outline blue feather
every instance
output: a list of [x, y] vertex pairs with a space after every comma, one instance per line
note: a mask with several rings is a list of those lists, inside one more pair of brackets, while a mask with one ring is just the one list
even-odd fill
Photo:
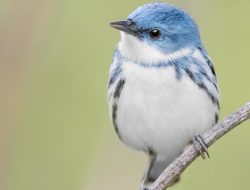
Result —
[[[199, 34], [199, 30], [196, 24], [189, 14], [182, 10], [172, 5], [164, 3], [150, 3], [142, 6], [137, 9], [131, 14], [128, 17], [128, 19], [132, 20], [135, 24], [138, 30], [138, 38], [144, 41], [162, 51], [162, 52], [169, 53], [173, 52], [185, 46], [197, 46], [201, 44], [200, 36]], [[160, 38], [156, 40], [152, 40], [148, 34], [151, 29], [159, 29], [162, 34]]]

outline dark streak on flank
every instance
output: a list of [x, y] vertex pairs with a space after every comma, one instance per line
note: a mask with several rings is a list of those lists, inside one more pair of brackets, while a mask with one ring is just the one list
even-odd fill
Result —
[[203, 46], [199, 46], [198, 49], [199, 49], [201, 53], [204, 57], [206, 60], [207, 64], [208, 64], [213, 75], [216, 77], [216, 74], [214, 69], [213, 64], [208, 55], [206, 51]]
[[120, 139], [121, 139], [121, 136], [120, 136], [118, 127], [117, 122], [117, 113], [118, 107], [116, 103], [114, 103], [112, 107], [112, 118], [114, 127], [116, 132]]
[[215, 113], [215, 124], [219, 123], [218, 122], [218, 118], [219, 119], [218, 113]]
[[117, 83], [113, 94], [114, 102], [112, 106], [112, 118], [114, 127], [116, 132], [120, 139], [121, 139], [121, 135], [120, 135], [118, 126], [117, 121], [118, 104], [119, 98], [120, 96], [125, 83], [125, 79], [120, 79]]
[[202, 83], [204, 82], [198, 81], [196, 80], [194, 75], [191, 71], [187, 69], [186, 72], [191, 79], [192, 80], [202, 89], [205, 91], [213, 103], [217, 105], [220, 110], [220, 107], [218, 99], [213, 96], [209, 91], [207, 87]]
[[112, 117], [113, 123], [115, 127], [115, 128], [117, 132], [117, 121], [116, 123], [117, 115], [117, 104], [114, 103], [112, 107]]
[[213, 66], [212, 65], [210, 60], [207, 60], [208, 66], [209, 64], [210, 69], [214, 76], [216, 76], [216, 74]]
[[122, 90], [125, 83], [125, 79], [120, 79], [117, 84], [114, 92], [114, 98], [119, 98]]
[[209, 92], [207, 88], [203, 83], [199, 83], [198, 86], [204, 90], [210, 98], [214, 104], [215, 104], [219, 107], [217, 108], [220, 108], [219, 102], [217, 98], [216, 98]]

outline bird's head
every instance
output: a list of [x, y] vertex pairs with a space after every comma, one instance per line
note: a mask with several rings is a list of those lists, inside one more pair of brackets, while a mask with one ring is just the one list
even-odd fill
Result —
[[150, 3], [142, 6], [138, 8], [128, 16], [126, 20], [111, 22], [110, 25], [118, 30], [122, 31], [121, 45], [126, 49], [127, 53], [131, 51], [139, 53], [138, 49], [143, 49], [149, 51], [150, 49], [161, 54], [170, 54], [182, 49], [189, 47], [196, 47], [201, 43], [200, 38], [199, 31], [197, 26], [189, 14], [178, 8], [172, 5], [164, 3]]

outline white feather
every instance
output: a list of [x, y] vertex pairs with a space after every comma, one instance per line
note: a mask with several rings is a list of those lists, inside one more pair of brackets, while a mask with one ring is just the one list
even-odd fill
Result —
[[187, 144], [194, 136], [199, 134], [211, 127], [214, 123], [214, 118], [215, 114], [218, 110], [208, 97], [206, 93], [202, 90], [191, 80], [187, 77], [183, 77], [180, 81], [176, 79], [174, 69], [170, 67], [159, 70], [160, 69], [150, 69], [141, 67], [130, 62], [124, 63], [124, 76], [126, 76], [126, 83], [125, 85], [118, 103], [118, 112], [117, 123], [119, 127], [119, 132], [124, 142], [128, 145], [138, 150], [142, 150], [146, 151], [149, 147], [161, 155], [166, 159], [166, 157], [174, 158]]

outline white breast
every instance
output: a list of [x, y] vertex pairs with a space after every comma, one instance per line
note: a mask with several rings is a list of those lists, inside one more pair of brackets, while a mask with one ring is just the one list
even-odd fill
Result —
[[[166, 160], [166, 157], [172, 159], [176, 157], [193, 137], [203, 132], [212, 126], [215, 121], [215, 114], [219, 109], [212, 103], [207, 94], [196, 85], [189, 77], [185, 76], [180, 80], [176, 79], [174, 67], [158, 68], [146, 68], [130, 62], [123, 63], [123, 73], [121, 77], [126, 80], [119, 99], [117, 103], [118, 107], [117, 114], [117, 122], [119, 133], [123, 142], [134, 149], [146, 151], [150, 148], [156, 152]], [[113, 100], [111, 98], [110, 105], [111, 110]]]

